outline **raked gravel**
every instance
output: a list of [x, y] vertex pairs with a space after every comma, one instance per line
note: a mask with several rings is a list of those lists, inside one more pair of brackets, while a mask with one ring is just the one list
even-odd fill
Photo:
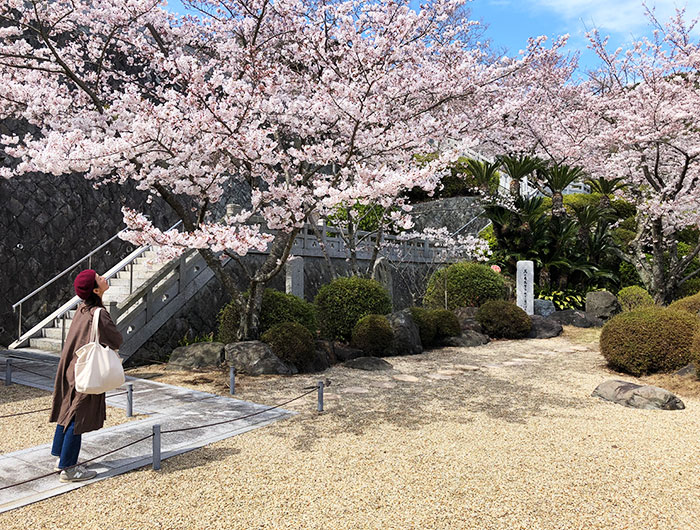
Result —
[[[322, 377], [330, 378], [325, 413], [316, 414], [314, 394], [286, 406], [301, 413], [292, 418], [165, 461], [159, 473], [146, 468], [85, 487], [64, 495], [0, 515], [0, 529], [64, 528], [69, 529], [456, 529], [672, 529], [685, 530], [700, 529], [700, 399], [683, 396], [687, 409], [678, 412], [627, 409], [589, 396], [597, 384], [610, 377], [622, 377], [606, 369], [597, 350], [596, 333], [567, 328], [563, 337], [548, 340], [500, 341], [476, 348], [447, 348], [416, 356], [386, 359], [395, 366], [391, 372], [362, 372], [337, 366], [318, 376], [238, 378], [236, 397], [270, 405], [300, 393], [302, 388]], [[225, 373], [167, 374], [160, 367], [144, 367], [131, 373], [206, 391], [227, 393]], [[16, 425], [11, 436], [23, 429]]]

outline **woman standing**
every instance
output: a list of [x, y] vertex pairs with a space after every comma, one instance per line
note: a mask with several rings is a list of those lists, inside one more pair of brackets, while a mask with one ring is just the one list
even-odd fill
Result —
[[116, 350], [122, 345], [123, 339], [102, 302], [102, 296], [109, 287], [108, 281], [89, 268], [79, 273], [74, 282], [75, 292], [84, 302], [79, 305], [71, 324], [62, 352], [56, 376], [50, 422], [57, 422], [51, 454], [59, 458], [54, 471], [60, 471], [59, 478], [61, 482], [75, 482], [87, 480], [95, 477], [97, 473], [77, 464], [81, 443], [81, 434], [102, 428], [106, 416], [105, 394], [86, 394], [75, 391], [75, 352], [81, 347], [89, 342], [94, 313], [100, 307], [98, 328], [100, 343]]

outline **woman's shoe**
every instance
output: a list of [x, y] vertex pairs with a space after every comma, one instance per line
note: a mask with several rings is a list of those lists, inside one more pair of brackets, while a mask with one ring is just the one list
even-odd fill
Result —
[[73, 467], [62, 470], [59, 476], [59, 480], [62, 482], [79, 482], [89, 480], [97, 476], [97, 471], [87, 469], [83, 466], [79, 465], [74, 467]]
[[60, 458], [61, 457], [57, 458], [56, 463], [53, 470], [56, 472], [59, 472], [63, 469], [59, 467], [60, 463]]

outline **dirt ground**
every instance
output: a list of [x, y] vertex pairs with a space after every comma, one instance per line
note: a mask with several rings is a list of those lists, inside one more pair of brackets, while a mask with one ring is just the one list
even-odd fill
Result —
[[[321, 379], [329, 381], [323, 413], [317, 413], [314, 393], [284, 407], [300, 412], [295, 417], [165, 461], [160, 473], [144, 468], [0, 516], [0, 528], [230, 529], [271, 528], [326, 529], [388, 528], [559, 529], [700, 529], [700, 402], [697, 382], [678, 381], [685, 411], [654, 411], [630, 409], [591, 397], [594, 387], [608, 378], [640, 381], [608, 370], [597, 348], [598, 331], [566, 328], [563, 336], [548, 340], [498, 341], [476, 348], [446, 348], [415, 356], [387, 358], [394, 369], [382, 372], [367, 372], [336, 366], [321, 374], [286, 377], [237, 377], [236, 398], [273, 405], [302, 393], [304, 388]], [[130, 374], [225, 395], [228, 391], [227, 372], [195, 373], [167, 372], [160, 365], [133, 369]]]

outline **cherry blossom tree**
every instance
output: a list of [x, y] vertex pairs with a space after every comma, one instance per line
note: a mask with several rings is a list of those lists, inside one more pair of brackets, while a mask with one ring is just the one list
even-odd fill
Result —
[[[137, 187], [163, 199], [184, 223], [182, 232], [162, 232], [141, 212], [124, 210], [130, 242], [157, 244], [164, 257], [173, 257], [190, 247], [198, 250], [228, 293], [243, 307], [240, 338], [255, 338], [264, 285], [282, 269], [298, 232], [313, 209], [327, 210], [360, 197], [371, 200], [417, 186], [430, 190], [437, 184], [436, 172], [454, 153], [442, 154], [429, 164], [417, 164], [414, 155], [431, 151], [431, 141], [439, 142], [460, 129], [459, 118], [497, 95], [496, 84], [522, 69], [530, 58], [493, 63], [471, 37], [479, 26], [460, 15], [464, 0], [431, 0], [416, 13], [405, 0], [355, 2], [326, 0], [185, 0], [193, 15], [181, 17], [164, 11], [159, 0], [5, 0], [0, 9], [0, 119], [17, 118], [35, 127], [32, 135], [0, 137], [0, 143], [16, 163], [0, 169], [5, 178], [30, 172], [65, 174], [78, 172], [97, 183], [134, 181]], [[239, 261], [251, 249], [268, 250], [267, 260], [257, 270], [247, 270], [250, 296], [242, 297], [231, 274], [221, 265], [220, 255]], [[210, 214], [230, 186], [250, 192], [251, 205], [236, 215], [216, 220]], [[266, 227], [250, 223], [252, 215], [263, 215]]]
[[507, 79], [502, 85], [511, 94], [502, 107], [494, 109], [494, 123], [499, 116], [502, 128], [490, 137], [502, 150], [532, 154], [559, 164], [581, 165], [589, 177], [627, 184], [615, 194], [635, 203], [637, 229], [629, 251], [619, 256], [634, 265], [646, 287], [659, 302], [669, 302], [676, 288], [699, 272], [686, 273], [691, 262], [700, 252], [700, 242], [684, 256], [678, 254], [676, 234], [685, 227], [698, 227], [700, 220], [700, 132], [700, 43], [694, 33], [695, 21], [687, 23], [681, 10], [668, 24], [661, 24], [648, 10], [648, 15], [654, 30], [651, 38], [638, 40], [627, 49], [608, 50], [608, 41], [593, 30], [589, 35], [590, 46], [600, 58], [600, 66], [583, 81], [576, 79], [577, 58], [554, 49], [520, 77]]

